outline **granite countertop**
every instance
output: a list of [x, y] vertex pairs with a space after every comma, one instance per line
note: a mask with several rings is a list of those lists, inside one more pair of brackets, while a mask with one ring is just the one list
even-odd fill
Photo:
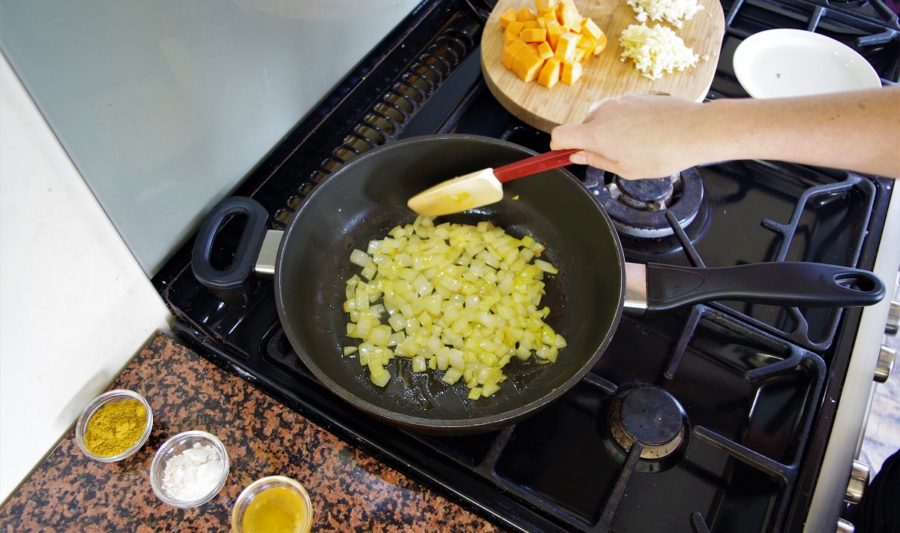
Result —
[[[308, 489], [314, 509], [314, 530], [417, 531], [451, 530], [498, 531], [493, 525], [352, 446], [243, 381], [207, 361], [172, 338], [158, 334], [125, 368], [109, 388], [127, 388], [143, 394], [153, 407], [154, 427], [148, 443], [134, 456], [117, 463], [106, 464], [90, 460], [79, 451], [72, 429], [0, 507], [0, 529], [7, 531], [44, 530], [102, 531], [228, 531], [231, 507], [244, 486], [261, 477], [278, 474], [294, 478]], [[150, 485], [149, 469], [154, 453], [166, 439], [185, 430], [205, 430], [219, 437], [227, 448], [232, 465], [225, 486], [213, 500], [199, 508], [183, 510], [166, 505], [155, 497]]]

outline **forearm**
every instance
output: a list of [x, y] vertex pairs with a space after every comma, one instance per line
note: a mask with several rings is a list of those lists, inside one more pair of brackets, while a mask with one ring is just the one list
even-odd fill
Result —
[[699, 149], [706, 151], [700, 157], [703, 163], [721, 160], [742, 159], [767, 159], [854, 170], [900, 179], [900, 147], [897, 142], [900, 137], [900, 87], [792, 99], [757, 100], [753, 99], [718, 100], [701, 106], [702, 111], [692, 118], [688, 130], [696, 132]]

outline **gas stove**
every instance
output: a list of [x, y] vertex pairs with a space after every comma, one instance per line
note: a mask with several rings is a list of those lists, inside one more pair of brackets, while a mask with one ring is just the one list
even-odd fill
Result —
[[[360, 414], [320, 385], [291, 349], [278, 322], [272, 282], [263, 278], [247, 289], [242, 306], [227, 305], [193, 279], [188, 242], [153, 280], [176, 317], [173, 330], [202, 355], [262, 388], [287, 405], [504, 528], [526, 531], [769, 531], [826, 530], [837, 522], [862, 421], [858, 415], [855, 428], [843, 425], [868, 399], [874, 360], [862, 342], [884, 327], [887, 304], [867, 309], [805, 309], [722, 301], [655, 315], [624, 317], [606, 353], [584, 380], [550, 406], [522, 422], [492, 433], [461, 437], [424, 436], [392, 427]], [[882, 245], [882, 235], [897, 231], [900, 203], [891, 180], [842, 171], [763, 161], [737, 161], [699, 167], [646, 183], [628, 182], [598, 170], [574, 171], [614, 219], [629, 261], [716, 267], [767, 261], [811, 261], [873, 269], [889, 282], [897, 269], [898, 251]], [[283, 228], [314, 186], [361, 153], [402, 138], [435, 133], [468, 133], [505, 139], [540, 152], [548, 150], [549, 136], [518, 121], [495, 100], [482, 82], [478, 42], [490, 5], [454, 0], [425, 2], [388, 37], [268, 155], [236, 191], [265, 205], [274, 228]], [[836, 38], [865, 55], [886, 84], [900, 79], [900, 28], [896, 15], [878, 1], [725, 0], [726, 35], [717, 73], [707, 99], [746, 97], [730, 66], [736, 44], [757, 31], [779, 27], [808, 29]], [[240, 232], [225, 229], [217, 239], [217, 253], [225, 262]]]

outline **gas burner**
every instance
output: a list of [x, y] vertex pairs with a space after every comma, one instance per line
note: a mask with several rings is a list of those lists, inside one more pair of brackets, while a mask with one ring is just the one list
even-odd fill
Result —
[[869, 4], [869, 0], [827, 0], [828, 4], [837, 6], [842, 7], [860, 7], [865, 6]]
[[703, 198], [703, 187], [699, 172], [694, 167], [674, 175], [657, 179], [629, 180], [610, 174], [610, 178], [606, 178], [602, 170], [587, 168], [586, 177], [604, 185], [595, 189], [595, 194], [612, 219], [615, 226], [620, 233], [633, 237], [645, 239], [653, 239], [671, 236], [675, 233], [665, 214], [669, 211], [682, 229], [694, 221], [701, 207]]
[[684, 449], [687, 423], [686, 414], [676, 398], [662, 388], [646, 385], [640, 385], [621, 389], [612, 399], [608, 409], [606, 419], [612, 439], [619, 449], [617, 455], [622, 455], [622, 451], [627, 453], [635, 443], [640, 443], [642, 447], [638, 469], [647, 472], [656, 472], [669, 467], [681, 455], [675, 453]]

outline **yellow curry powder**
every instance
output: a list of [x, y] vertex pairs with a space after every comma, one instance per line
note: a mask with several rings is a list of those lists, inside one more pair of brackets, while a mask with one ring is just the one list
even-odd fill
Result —
[[126, 399], [105, 404], [98, 409], [88, 421], [84, 437], [86, 448], [91, 454], [102, 457], [109, 457], [117, 455], [127, 450], [141, 437], [146, 426], [146, 420], [147, 414], [144, 405], [136, 399]]

